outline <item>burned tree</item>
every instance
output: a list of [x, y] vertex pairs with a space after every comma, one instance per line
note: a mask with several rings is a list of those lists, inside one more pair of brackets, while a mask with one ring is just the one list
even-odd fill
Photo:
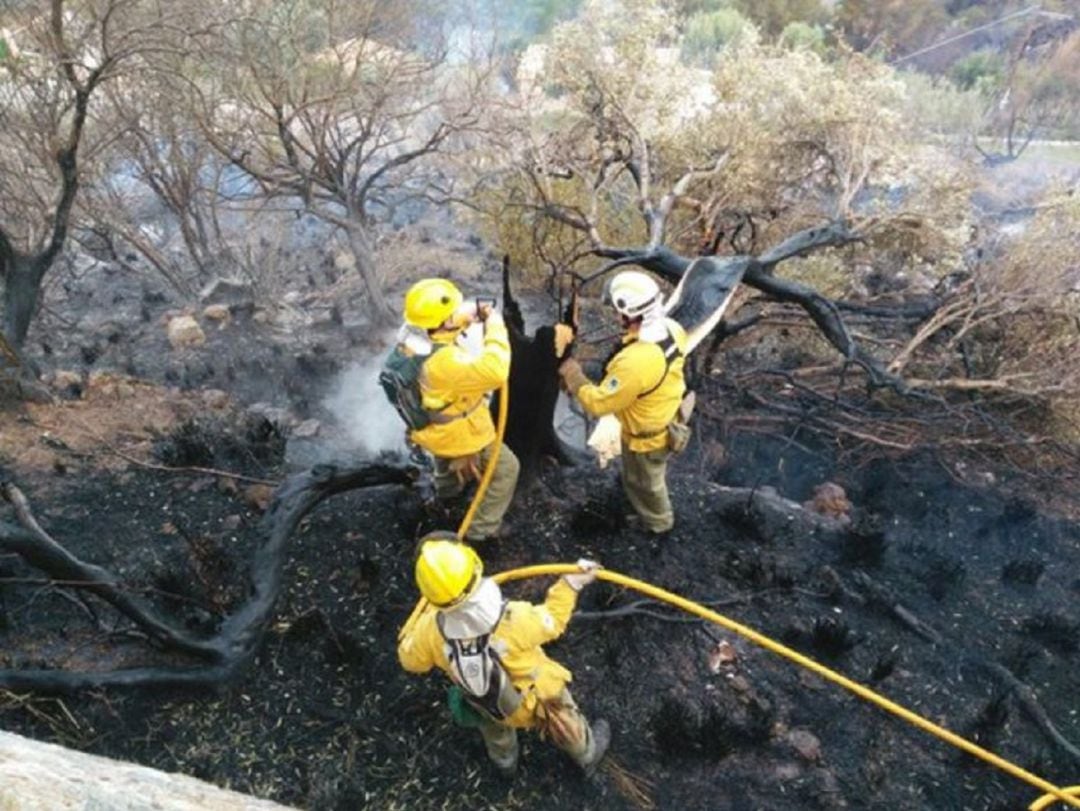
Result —
[[51, 0], [47, 13], [36, 14], [28, 8], [19, 12], [23, 23], [19, 50], [0, 57], [0, 127], [6, 134], [0, 149], [0, 276], [4, 336], [13, 347], [22, 348], [36, 311], [42, 283], [66, 244], [80, 186], [87, 167], [109, 134], [99, 130], [95, 107], [104, 85], [118, 76], [125, 65], [157, 46], [161, 9], [153, 9], [137, 0], [79, 1]]
[[417, 47], [422, 14], [408, 4], [389, 6], [372, 3], [347, 4], [320, 0], [302, 12], [266, 7], [257, 13], [225, 22], [210, 36], [199, 39], [203, 57], [217, 67], [213, 76], [192, 83], [192, 114], [211, 146], [250, 181], [232, 195], [240, 200], [276, 200], [289, 209], [312, 214], [341, 232], [364, 286], [367, 313], [381, 327], [393, 323], [376, 250], [380, 226], [395, 218], [397, 211], [448, 198], [453, 182], [440, 164], [445, 154], [468, 150], [467, 139], [476, 126], [489, 72], [482, 55], [463, 65], [451, 65], [444, 41]]
[[[954, 158], [932, 144], [905, 113], [903, 88], [894, 70], [852, 54], [826, 61], [811, 53], [747, 46], [720, 57], [713, 70], [696, 69], [664, 46], [678, 37], [663, 14], [644, 20], [635, 37], [625, 37], [619, 18], [594, 7], [583, 21], [565, 23], [549, 45], [532, 49], [518, 76], [520, 115], [491, 159], [498, 168], [478, 178], [492, 236], [512, 248], [515, 265], [579, 280], [583, 294], [597, 291], [592, 281], [621, 266], [638, 265], [678, 284], [692, 262], [741, 287], [727, 313], [713, 325], [705, 366], [710, 369], [719, 342], [755, 327], [753, 335], [795, 335], [773, 360], [762, 357], [730, 381], [717, 374], [711, 384], [739, 391], [750, 409], [730, 419], [822, 433], [888, 452], [954, 444], [992, 449], [1052, 448], [1060, 463], [1069, 455], [1040, 420], [1017, 426], [1015, 414], [1052, 411], [1056, 433], [1071, 433], [1068, 400], [1079, 390], [1074, 365], [1065, 360], [1080, 344], [1066, 324], [1076, 313], [1065, 252], [1075, 249], [1075, 203], [1065, 194], [1046, 202], [1044, 236], [1010, 243], [983, 234], [971, 218], [969, 174]], [[1037, 340], [1048, 351], [1046, 368], [1025, 361], [1015, 346], [1020, 334], [1033, 338], [1038, 313], [1048, 314]], [[705, 323], [685, 314], [689, 330]], [[1038, 283], [1038, 267], [1050, 271]]]

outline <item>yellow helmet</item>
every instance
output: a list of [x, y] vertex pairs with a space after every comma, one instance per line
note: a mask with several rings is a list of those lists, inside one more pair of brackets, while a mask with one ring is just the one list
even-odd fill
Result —
[[406, 292], [404, 308], [404, 321], [410, 325], [430, 330], [438, 328], [442, 324], [460, 307], [463, 301], [463, 293], [449, 280], [438, 278], [427, 278], [416, 283]]
[[422, 595], [432, 604], [441, 608], [447, 608], [461, 603], [478, 589], [483, 572], [483, 563], [473, 548], [459, 541], [451, 532], [433, 532], [422, 538], [415, 569], [415, 578]]

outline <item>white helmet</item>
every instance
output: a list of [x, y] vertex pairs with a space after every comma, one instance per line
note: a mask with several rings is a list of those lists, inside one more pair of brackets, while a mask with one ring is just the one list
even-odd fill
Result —
[[661, 293], [659, 285], [650, 275], [640, 271], [628, 270], [616, 274], [607, 285], [606, 298], [622, 316], [631, 320], [649, 316], [659, 311], [661, 303]]

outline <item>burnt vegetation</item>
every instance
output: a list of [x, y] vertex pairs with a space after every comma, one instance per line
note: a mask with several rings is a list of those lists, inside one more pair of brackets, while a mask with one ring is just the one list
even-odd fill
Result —
[[[1005, 809], [1032, 802], [1030, 790], [729, 632], [611, 585], [589, 587], [569, 634], [551, 650], [575, 672], [574, 693], [588, 715], [610, 719], [614, 763], [593, 783], [568, 773], [556, 754], [528, 738], [518, 781], [499, 783], [475, 734], [451, 725], [442, 683], [403, 676], [393, 655], [397, 629], [416, 600], [409, 564], [419, 534], [455, 527], [466, 507], [434, 508], [425, 464], [391, 455], [310, 461], [295, 421], [190, 404], [166, 428], [133, 407], [123, 429], [143, 443], [135, 456], [106, 439], [88, 449], [61, 430], [107, 385], [123, 410], [120, 384], [90, 374], [112, 366], [174, 384], [171, 400], [208, 385], [246, 387], [251, 399], [282, 396], [307, 417], [351, 356], [372, 357], [406, 273], [470, 274], [486, 293], [500, 289], [513, 349], [507, 441], [523, 464], [508, 535], [481, 550], [489, 571], [584, 556], [689, 597], [787, 643], [1063, 786], [1080, 774], [1077, 657], [1080, 641], [1076, 423], [1075, 192], [1053, 193], [1025, 210], [1023, 231], [1005, 238], [1002, 212], [977, 220], [963, 166], [936, 150], [939, 137], [907, 132], [898, 79], [887, 63], [849, 51], [745, 46], [737, 64], [706, 48], [709, 77], [651, 61], [683, 35], [673, 27], [639, 50], [591, 46], [611, 20], [567, 21], [523, 110], [482, 95], [495, 66], [484, 63], [457, 88], [439, 80], [445, 42], [413, 54], [412, 6], [317, 3], [322, 15], [236, 16], [227, 3], [50, 0], [46, 16], [23, 18], [33, 60], [0, 56], [0, 121], [16, 146], [1, 143], [0, 272], [3, 319], [0, 352], [6, 426], [20, 429], [27, 466], [0, 467], [0, 717], [8, 727], [77, 747], [187, 773], [308, 808], [771, 808]], [[670, 314], [694, 333], [688, 375], [699, 397], [694, 440], [670, 471], [678, 528], [660, 542], [631, 526], [613, 470], [599, 471], [556, 430], [555, 320], [579, 328], [569, 351], [596, 371], [613, 347], [596, 294], [609, 272], [644, 267], [682, 295]], [[1039, 123], [1071, 114], [1043, 66], [1075, 67], [1080, 39], [1032, 26], [993, 93], [1011, 161], [1027, 148]], [[638, 102], [716, 85], [729, 95], [704, 118], [670, 133]], [[177, 233], [173, 244], [160, 243], [108, 185], [91, 180], [129, 166]], [[210, 287], [223, 297], [199, 344], [172, 346], [154, 330], [190, 312]], [[896, 9], [860, 23], [846, 2], [836, 22], [855, 42], [891, 48]], [[82, 326], [85, 302], [119, 312], [126, 299], [112, 287], [126, 273], [141, 280], [129, 315]], [[450, 203], [467, 203], [476, 229], [456, 244], [439, 218]], [[65, 357], [82, 369], [43, 392], [36, 367]], [[54, 285], [72, 231], [85, 245]], [[528, 580], [507, 591], [536, 601], [546, 584]], [[941, 176], [883, 172], [941, 162]], [[94, 269], [101, 289], [71, 293]], [[145, 98], [174, 99], [168, 109], [147, 109]], [[284, 246], [290, 228], [310, 251]], [[511, 252], [499, 265], [483, 247]]]

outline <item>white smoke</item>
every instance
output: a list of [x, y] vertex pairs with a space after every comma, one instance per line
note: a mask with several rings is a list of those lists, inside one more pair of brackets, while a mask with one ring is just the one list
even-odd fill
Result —
[[378, 381], [385, 354], [379, 354], [350, 365], [339, 377], [333, 390], [323, 404], [335, 418], [350, 445], [372, 456], [384, 451], [406, 452], [404, 423], [387, 398]]
[[[323, 405], [334, 417], [347, 447], [336, 450], [358, 451], [365, 456], [373, 456], [383, 451], [389, 451], [407, 454], [405, 424], [387, 398], [378, 380], [387, 353], [394, 343], [394, 336], [390, 333], [385, 340], [386, 350], [350, 365], [338, 378]], [[483, 336], [482, 326], [475, 324], [466, 330], [458, 344], [471, 355], [478, 356], [482, 350]]]

